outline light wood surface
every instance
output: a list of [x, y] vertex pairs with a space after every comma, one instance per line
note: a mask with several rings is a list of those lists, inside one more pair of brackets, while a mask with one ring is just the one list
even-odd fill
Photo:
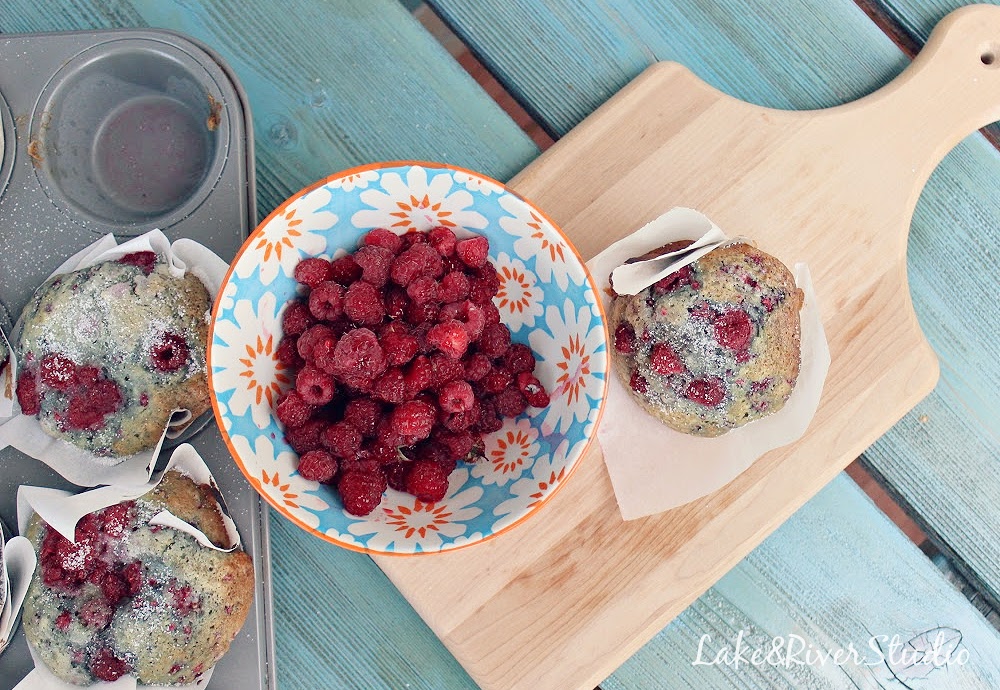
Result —
[[[932, 389], [937, 377], [937, 363], [917, 324], [907, 291], [905, 253], [911, 213], [924, 183], [939, 160], [963, 137], [1000, 117], [1000, 70], [981, 61], [982, 49], [1000, 33], [1000, 8], [977, 7], [948, 16], [911, 67], [884, 89], [854, 103], [825, 111], [783, 112], [751, 106], [714, 91], [677, 64], [655, 64], [514, 179], [511, 185], [551, 213], [587, 257], [672, 206], [684, 205], [702, 210], [731, 234], [746, 234], [787, 263], [806, 260], [812, 269], [833, 359], [821, 406], [807, 436], [791, 446], [767, 454], [731, 484], [708, 497], [660, 515], [627, 523], [621, 521], [598, 449], [593, 447], [568, 485], [532, 520], [498, 539], [471, 549], [422, 559], [377, 558], [377, 562], [482, 687], [592, 687], [707, 588]], [[454, 587], [463, 587], [463, 598], [454, 598]]]

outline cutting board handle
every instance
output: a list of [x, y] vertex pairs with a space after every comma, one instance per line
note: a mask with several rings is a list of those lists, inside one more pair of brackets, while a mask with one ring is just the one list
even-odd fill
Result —
[[1000, 119], [1000, 6], [979, 4], [963, 7], [950, 13], [936, 25], [924, 47], [911, 64], [891, 83], [869, 96], [843, 107], [859, 117], [859, 124], [876, 136], [906, 129], [908, 136], [903, 140], [890, 136], [883, 139], [887, 146], [894, 141], [902, 150], [890, 152], [900, 161], [921, 168], [928, 174], [959, 141], [979, 129]]

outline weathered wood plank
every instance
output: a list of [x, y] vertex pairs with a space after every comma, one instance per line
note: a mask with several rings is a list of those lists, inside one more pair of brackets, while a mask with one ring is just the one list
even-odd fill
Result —
[[[846, 476], [841, 474], [669, 626], [600, 685], [605, 690], [663, 687], [696, 689], [715, 688], [826, 689], [857, 688], [861, 690], [896, 687], [966, 690], [1000, 688], [1000, 636], [902, 533], [894, 527]], [[960, 630], [969, 661], [929, 671], [925, 679], [907, 678], [888, 646], [895, 635], [902, 643], [924, 632], [942, 627]], [[734, 652], [738, 639], [746, 648], [739, 667], [732, 662], [710, 665], [723, 648]], [[755, 649], [769, 651], [780, 637], [784, 656], [772, 656], [773, 663], [748, 664]], [[844, 652], [844, 663], [806, 663], [808, 650], [816, 654]], [[854, 658], [848, 654], [852, 646], [858, 652]], [[906, 685], [894, 680], [894, 671]]]

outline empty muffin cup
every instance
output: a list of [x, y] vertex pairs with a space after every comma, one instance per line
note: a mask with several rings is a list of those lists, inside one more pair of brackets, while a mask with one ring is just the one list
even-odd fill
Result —
[[100, 232], [114, 231], [118, 234], [138, 234], [152, 228], [165, 228], [191, 214], [200, 205], [219, 179], [226, 160], [229, 138], [229, 121], [219, 84], [196, 58], [177, 46], [151, 39], [121, 39], [99, 44], [77, 55], [60, 69], [44, 88], [32, 117], [28, 155], [32, 158], [39, 181], [54, 205], [71, 210], [78, 220]]

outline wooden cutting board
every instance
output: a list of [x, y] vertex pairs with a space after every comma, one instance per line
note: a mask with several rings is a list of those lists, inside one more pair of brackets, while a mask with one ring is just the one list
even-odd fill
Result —
[[938, 378], [937, 362], [916, 321], [907, 286], [905, 252], [912, 211], [927, 177], [943, 156], [966, 135], [1000, 118], [1000, 7], [981, 5], [961, 9], [943, 19], [914, 63], [893, 82], [872, 95], [840, 107], [807, 113], [770, 110], [740, 102], [711, 88], [676, 63], [654, 64], [513, 180], [511, 186], [548, 212], [587, 258], [675, 205], [700, 209], [730, 234], [745, 234], [789, 265], [804, 260], [811, 268], [833, 359], [817, 416], [805, 436], [792, 445], [768, 453], [727, 486], [699, 500], [661, 514], [629, 522], [621, 520], [599, 447], [594, 443], [567, 485], [534, 517], [504, 535], [467, 549], [428, 557], [379, 557], [375, 560], [477, 682], [484, 688], [592, 688], [716, 581], [929, 392]]

